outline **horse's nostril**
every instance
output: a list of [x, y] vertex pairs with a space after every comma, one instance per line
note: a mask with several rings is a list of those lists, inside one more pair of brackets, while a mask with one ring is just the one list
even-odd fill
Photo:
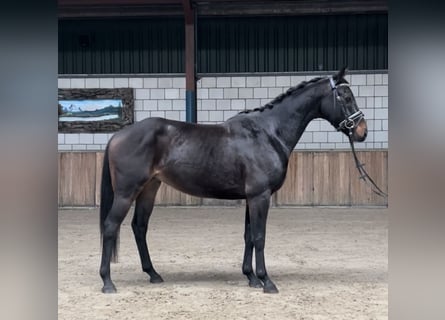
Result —
[[359, 128], [358, 126], [357, 130], [358, 129], [355, 133], [355, 137], [357, 142], [362, 142], [366, 139], [368, 132], [367, 128]]

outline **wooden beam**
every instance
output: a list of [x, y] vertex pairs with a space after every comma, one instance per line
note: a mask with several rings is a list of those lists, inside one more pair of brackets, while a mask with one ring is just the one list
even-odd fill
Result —
[[194, 24], [194, 11], [192, 5], [191, 0], [182, 0], [184, 13], [185, 21], [186, 24]]
[[196, 56], [195, 47], [196, 49], [195, 11], [190, 0], [183, 0], [183, 4], [185, 24], [185, 66], [186, 88], [186, 121], [196, 123], [197, 121], [196, 92]]
[[334, 1], [318, 0], [296, 0], [292, 1], [286, 0], [271, 1], [265, 0], [245, 0], [235, 1], [203, 0], [205, 1], [195, 0], [199, 15], [213, 16], [216, 15], [292, 15], [325, 14], [349, 14], [372, 13], [382, 13], [388, 11], [388, 5], [386, 0], [369, 0], [365, 1], [355, 0], [338, 0]]
[[157, 16], [180, 16], [184, 15], [190, 19], [194, 16], [191, 12], [195, 11], [201, 16], [221, 16], [228, 15], [232, 16], [255, 15], [311, 15], [384, 13], [388, 13], [388, 2], [384, 0], [369, 0], [365, 1], [353, 0], [338, 0], [334, 1], [320, 0], [297, 0], [293, 1], [285, 0], [242, 0], [236, 1], [228, 0], [129, 0], [58, 0], [58, 18], [116, 17]]
[[141, 17], [164, 16], [181, 16], [184, 14], [181, 6], [172, 5], [158, 6], [155, 7], [151, 6], [124, 5], [120, 6], [92, 5], [86, 5], [84, 6], [64, 6], [58, 8], [58, 19], [91, 18], [105, 18], [128, 17]]

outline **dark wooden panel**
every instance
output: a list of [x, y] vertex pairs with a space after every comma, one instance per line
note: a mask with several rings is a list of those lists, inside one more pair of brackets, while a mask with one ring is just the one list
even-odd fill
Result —
[[100, 204], [100, 197], [101, 185], [102, 173], [103, 163], [104, 153], [102, 152], [97, 152], [96, 155], [96, 169], [95, 188], [95, 202], [98, 207]]
[[313, 152], [293, 152], [289, 160], [288, 169], [285, 182], [280, 190], [276, 193], [276, 205], [313, 205], [313, 186], [314, 188], [313, 179]]
[[351, 156], [352, 156], [350, 152], [338, 152], [334, 158], [334, 161], [330, 161], [330, 174], [329, 178], [331, 185], [332, 191], [331, 205], [350, 205], [350, 173], [349, 168], [351, 164]]
[[169, 186], [164, 183], [163, 182], [158, 191], [155, 202], [156, 205], [201, 205], [201, 198], [194, 197], [183, 193]]
[[350, 153], [344, 152], [315, 152], [313, 159], [313, 168], [314, 198], [313, 205], [349, 205], [350, 201], [349, 166], [350, 162], [348, 157]]
[[321, 204], [331, 204], [332, 183], [328, 179], [330, 171], [329, 164], [329, 158], [333, 159], [338, 155], [315, 152], [313, 159], [313, 165], [312, 163], [314, 173], [313, 177], [314, 185], [314, 204], [318, 205]]
[[96, 164], [96, 153], [78, 152], [80, 153], [74, 152], [72, 153], [60, 153], [59, 180], [60, 178], [59, 191], [59, 205], [64, 206], [95, 206]]
[[[296, 205], [314, 205], [321, 206], [330, 205], [355, 206], [366, 205], [387, 206], [387, 200], [373, 193], [367, 184], [360, 180], [350, 151], [329, 151], [327, 152], [295, 152], [290, 158], [286, 180], [283, 186], [277, 193], [276, 202], [277, 206]], [[365, 168], [378, 185], [385, 191], [387, 187], [387, 151], [364, 151], [359, 153], [359, 158], [366, 164]]]
[[[380, 197], [372, 192], [369, 186], [360, 180], [352, 158], [351, 151], [331, 151], [321, 152], [294, 152], [289, 159], [287, 176], [282, 188], [273, 196], [272, 205], [284, 206], [301, 205], [334, 205], [350, 205], [355, 206], [370, 205], [383, 206], [387, 205], [387, 199]], [[102, 170], [103, 152], [65, 152], [59, 154], [59, 188], [58, 193], [60, 206], [89, 206], [100, 205], [100, 187]], [[156, 205], [186, 205], [197, 206], [201, 205], [220, 206], [243, 205], [244, 201], [233, 201], [209, 199], [204, 199], [187, 195], [164, 184], [159, 189], [156, 199]], [[359, 158], [365, 164], [365, 168], [378, 185], [386, 192], [388, 186], [387, 180], [388, 172], [387, 162], [388, 158], [387, 151], [362, 151], [357, 153]]]

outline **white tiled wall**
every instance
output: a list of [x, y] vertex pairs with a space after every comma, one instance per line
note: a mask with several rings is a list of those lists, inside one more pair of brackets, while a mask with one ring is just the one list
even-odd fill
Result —
[[[264, 105], [291, 86], [295, 86], [302, 81], [311, 79], [318, 75], [275, 75], [268, 76], [245, 75], [241, 76], [211, 76], [201, 78], [197, 85], [197, 93], [198, 123], [219, 123], [235, 115], [242, 110], [255, 108]], [[185, 121], [185, 77], [138, 77], [132, 77], [100, 78], [60, 77], [58, 81], [59, 88], [134, 88], [135, 106], [135, 122], [148, 117], [163, 117], [176, 120]], [[369, 133], [366, 142], [356, 144], [357, 149], [386, 149], [388, 145], [388, 76], [387, 72], [367, 74], [353, 74], [346, 77], [356, 98], [359, 108], [363, 111], [368, 122]], [[310, 123], [295, 149], [318, 150], [349, 149], [348, 139], [337, 131], [327, 122], [323, 120], [315, 120]], [[59, 151], [93, 150], [103, 150], [112, 134], [98, 133], [63, 134], [58, 133], [58, 145]]]

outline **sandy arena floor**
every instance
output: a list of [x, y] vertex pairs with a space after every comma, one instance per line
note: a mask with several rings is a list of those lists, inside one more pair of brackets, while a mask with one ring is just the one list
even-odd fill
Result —
[[101, 293], [102, 282], [98, 272], [100, 263], [99, 216], [97, 209], [59, 210], [58, 290], [59, 319], [99, 320], [104, 319], [196, 319], [318, 319], [335, 320], [388, 319], [387, 253], [388, 220], [387, 209], [330, 208], [273, 208], [269, 213], [265, 254], [268, 273], [281, 292], [274, 295], [264, 294], [262, 290], [248, 287], [247, 280], [240, 272], [243, 254], [244, 208], [170, 208], [156, 207], [153, 212], [149, 229], [149, 249], [154, 266], [164, 279], [163, 284], [150, 284], [147, 275], [141, 271], [140, 261], [130, 225], [132, 210], [122, 225], [119, 262], [111, 265], [112, 278], [118, 290], [118, 294], [106, 295]]

